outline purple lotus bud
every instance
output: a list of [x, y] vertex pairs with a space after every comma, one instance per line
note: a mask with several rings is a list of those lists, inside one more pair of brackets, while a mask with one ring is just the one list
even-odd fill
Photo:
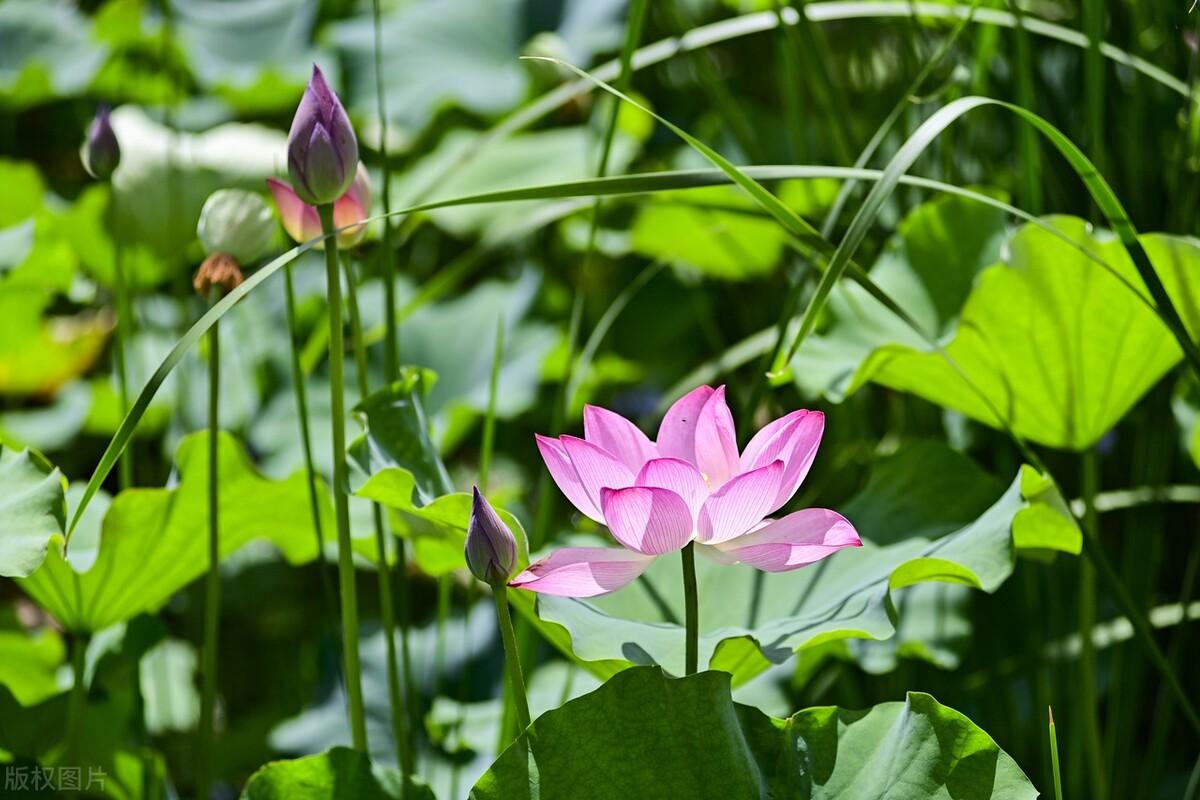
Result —
[[328, 86], [319, 68], [314, 65], [312, 77], [297, 109], [288, 137], [288, 169], [294, 190], [303, 201], [311, 205], [332, 204], [347, 191], [354, 179], [358, 162], [358, 148], [356, 136], [341, 102]]
[[106, 105], [99, 105], [95, 117], [89, 127], [81, 153], [81, 157], [84, 167], [91, 176], [100, 180], [108, 180], [116, 170], [120, 160], [120, 147], [110, 121], [110, 108]]
[[478, 579], [494, 587], [506, 585], [516, 566], [518, 554], [517, 543], [513, 534], [476, 486], [473, 490], [473, 500], [465, 547], [466, 561], [471, 572]]

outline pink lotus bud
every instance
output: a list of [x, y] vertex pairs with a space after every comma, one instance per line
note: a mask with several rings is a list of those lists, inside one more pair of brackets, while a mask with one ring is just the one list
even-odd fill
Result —
[[[315, 207], [304, 202], [288, 183], [270, 177], [267, 182], [274, 198], [284, 228], [290, 237], [297, 242], [304, 242], [321, 235], [322, 231], [319, 215]], [[334, 203], [334, 225], [341, 228], [360, 222], [370, 215], [372, 203], [372, 193], [369, 176], [360, 162], [350, 189]], [[348, 248], [357, 245], [366, 234], [366, 226], [360, 224], [342, 231], [337, 238], [339, 247]], [[323, 249], [323, 243], [317, 247]]]

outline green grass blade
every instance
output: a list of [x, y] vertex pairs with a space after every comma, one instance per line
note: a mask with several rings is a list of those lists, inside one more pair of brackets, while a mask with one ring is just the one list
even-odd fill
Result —
[[1048, 708], [1048, 721], [1051, 763], [1055, 793], [1054, 800], [1063, 800], [1062, 786], [1061, 779], [1056, 729], [1052, 708]]

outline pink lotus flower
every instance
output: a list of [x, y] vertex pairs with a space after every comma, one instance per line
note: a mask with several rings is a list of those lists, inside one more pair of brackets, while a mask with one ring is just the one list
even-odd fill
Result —
[[699, 387], [677, 401], [666, 413], [654, 443], [626, 418], [602, 408], [587, 406], [584, 411], [584, 438], [536, 436], [539, 449], [556, 484], [581, 513], [607, 526], [623, 549], [589, 547], [561, 549], [532, 564], [509, 585], [551, 595], [586, 597], [612, 592], [636, 578], [659, 556], [679, 550], [695, 539], [699, 550], [725, 563], [743, 563], [768, 572], [788, 571], [810, 564], [846, 547], [861, 546], [860, 538], [849, 521], [829, 509], [807, 508], [774, 520], [766, 518], [791, 500], [813, 463], [823, 431], [824, 414], [799, 409], [766, 425], [738, 455], [733, 418], [726, 403], [724, 388]]
[[[287, 182], [268, 177], [267, 181], [275, 201], [281, 221], [288, 235], [299, 244], [322, 234], [320, 219], [316, 207], [305, 203]], [[370, 215], [372, 204], [372, 192], [368, 173], [360, 161], [351, 186], [334, 204], [334, 223], [337, 228], [342, 228], [364, 220]], [[366, 225], [359, 225], [340, 232], [337, 238], [339, 248], [348, 248], [357, 245], [366, 233]], [[323, 249], [323, 242], [316, 247]]]

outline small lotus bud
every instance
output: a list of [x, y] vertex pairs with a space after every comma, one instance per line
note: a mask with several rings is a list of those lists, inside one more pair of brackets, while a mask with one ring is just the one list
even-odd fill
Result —
[[100, 105], [94, 118], [88, 129], [86, 139], [81, 151], [81, 159], [86, 170], [93, 177], [100, 180], [109, 180], [119, 164], [121, 154], [118, 140], [110, 122], [110, 108], [106, 105]]
[[197, 234], [207, 253], [211, 254], [221, 252], [229, 254], [238, 263], [253, 264], [269, 250], [276, 230], [270, 207], [260, 195], [242, 189], [222, 189], [210, 195], [203, 206], [197, 226]]
[[222, 294], [227, 294], [243, 282], [243, 274], [236, 260], [228, 254], [221, 252], [217, 252], [208, 256], [194, 276], [193, 286], [197, 293], [207, 299], [213, 287], [219, 287]]
[[295, 191], [304, 202], [313, 205], [332, 204], [347, 191], [353, 181], [358, 161], [358, 149], [356, 136], [341, 102], [328, 86], [320, 70], [314, 65], [312, 77], [297, 109], [288, 137], [288, 169]]
[[472, 509], [466, 538], [465, 553], [469, 569], [476, 578], [494, 587], [506, 585], [516, 566], [518, 554], [517, 542], [511, 530], [502, 520], [484, 496], [474, 487]]

